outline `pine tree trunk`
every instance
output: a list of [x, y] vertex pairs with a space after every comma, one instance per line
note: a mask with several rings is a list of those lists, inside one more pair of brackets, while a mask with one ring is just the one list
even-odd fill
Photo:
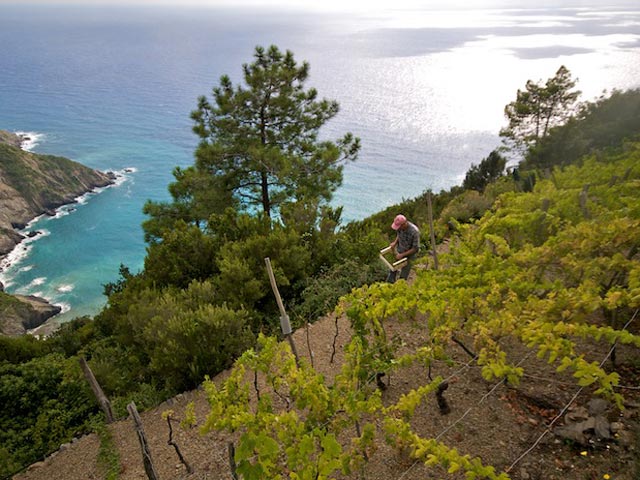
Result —
[[271, 219], [270, 211], [271, 207], [269, 195], [268, 184], [268, 177], [267, 173], [263, 171], [261, 174], [261, 180], [262, 200], [263, 210], [267, 217]]

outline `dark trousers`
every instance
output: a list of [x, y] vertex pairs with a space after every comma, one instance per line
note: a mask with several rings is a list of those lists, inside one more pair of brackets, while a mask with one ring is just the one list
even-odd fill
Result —
[[394, 283], [398, 278], [402, 279], [407, 280], [411, 267], [411, 260], [408, 260], [407, 262], [399, 272], [398, 271], [390, 270], [387, 279], [387, 283]]

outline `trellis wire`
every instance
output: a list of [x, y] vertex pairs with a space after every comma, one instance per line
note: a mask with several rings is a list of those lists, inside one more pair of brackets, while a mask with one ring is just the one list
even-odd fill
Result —
[[[563, 416], [566, 411], [586, 387], [580, 387], [566, 405], [562, 409], [555, 418], [554, 418], [543, 432], [530, 447], [526, 450], [504, 471], [508, 473], [524, 458], [532, 451], [533, 451], [551, 429], [556, 422]], [[602, 367], [614, 350], [618, 342], [616, 340], [600, 364], [600, 367]], [[623, 331], [627, 329], [629, 325], [633, 322], [637, 315], [639, 310], [637, 309], [631, 318], [622, 329]]]

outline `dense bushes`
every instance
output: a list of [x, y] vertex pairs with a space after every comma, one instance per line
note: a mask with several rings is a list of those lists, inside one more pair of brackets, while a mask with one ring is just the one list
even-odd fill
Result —
[[6, 362], [0, 364], [0, 426], [0, 476], [10, 475], [19, 467], [33, 462], [57, 448], [62, 443], [69, 441], [75, 435], [88, 429], [91, 421], [97, 414], [97, 408], [90, 389], [82, 377], [77, 361], [65, 358], [63, 355], [54, 353], [22, 363], [14, 364]]
[[116, 313], [107, 309], [96, 320], [99, 326], [106, 322], [111, 324], [111, 336], [95, 343], [90, 355], [90, 363], [97, 377], [107, 391], [126, 396], [128, 392], [137, 390], [137, 385], [144, 383], [151, 384], [169, 393], [174, 393], [197, 386], [206, 375], [213, 375], [230, 365], [231, 361], [252, 344], [253, 336], [249, 328], [250, 312], [243, 309], [233, 310], [225, 305], [217, 305], [217, 292], [211, 282], [194, 281], [185, 289], [170, 288], [162, 290], [147, 288], [128, 297], [126, 309], [122, 304]]
[[318, 318], [333, 310], [342, 296], [348, 294], [354, 288], [384, 280], [387, 272], [381, 263], [366, 264], [353, 259], [346, 259], [345, 261], [332, 267], [319, 275], [308, 280], [301, 296], [301, 300], [293, 306], [292, 311], [295, 322], [299, 326], [305, 321], [313, 322]]
[[594, 102], [587, 102], [583, 104], [579, 114], [564, 125], [551, 130], [547, 136], [533, 149], [527, 155], [522, 167], [528, 169], [534, 168], [543, 169], [558, 165], [569, 165], [596, 150], [601, 150], [621, 145], [623, 141], [637, 139], [640, 134], [640, 89], [621, 91], [614, 90], [610, 96], [603, 96]]

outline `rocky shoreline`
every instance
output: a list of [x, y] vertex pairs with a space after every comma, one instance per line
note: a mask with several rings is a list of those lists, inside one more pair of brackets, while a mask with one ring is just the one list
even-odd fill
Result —
[[[76, 202], [79, 196], [116, 183], [115, 173], [97, 171], [62, 157], [35, 154], [22, 149], [24, 143], [32, 140], [27, 136], [0, 130], [0, 267], [7, 268], [1, 261], [11, 252], [25, 239], [38, 235], [36, 231], [26, 235], [18, 231], [25, 228], [30, 221], [42, 215], [55, 215], [56, 208]], [[0, 281], [0, 334], [15, 336], [24, 334], [33, 329], [38, 328], [61, 311], [61, 307], [51, 304], [45, 299], [33, 296], [7, 294]]]
[[[36, 296], [15, 295], [8, 295], [4, 295], [11, 298], [10, 302], [0, 301], [0, 308], [3, 317], [0, 326], [2, 335], [11, 336], [20, 336], [25, 334], [44, 325], [50, 319], [62, 311], [62, 307], [50, 304], [47, 300]], [[19, 301], [19, 305], [15, 303]]]

